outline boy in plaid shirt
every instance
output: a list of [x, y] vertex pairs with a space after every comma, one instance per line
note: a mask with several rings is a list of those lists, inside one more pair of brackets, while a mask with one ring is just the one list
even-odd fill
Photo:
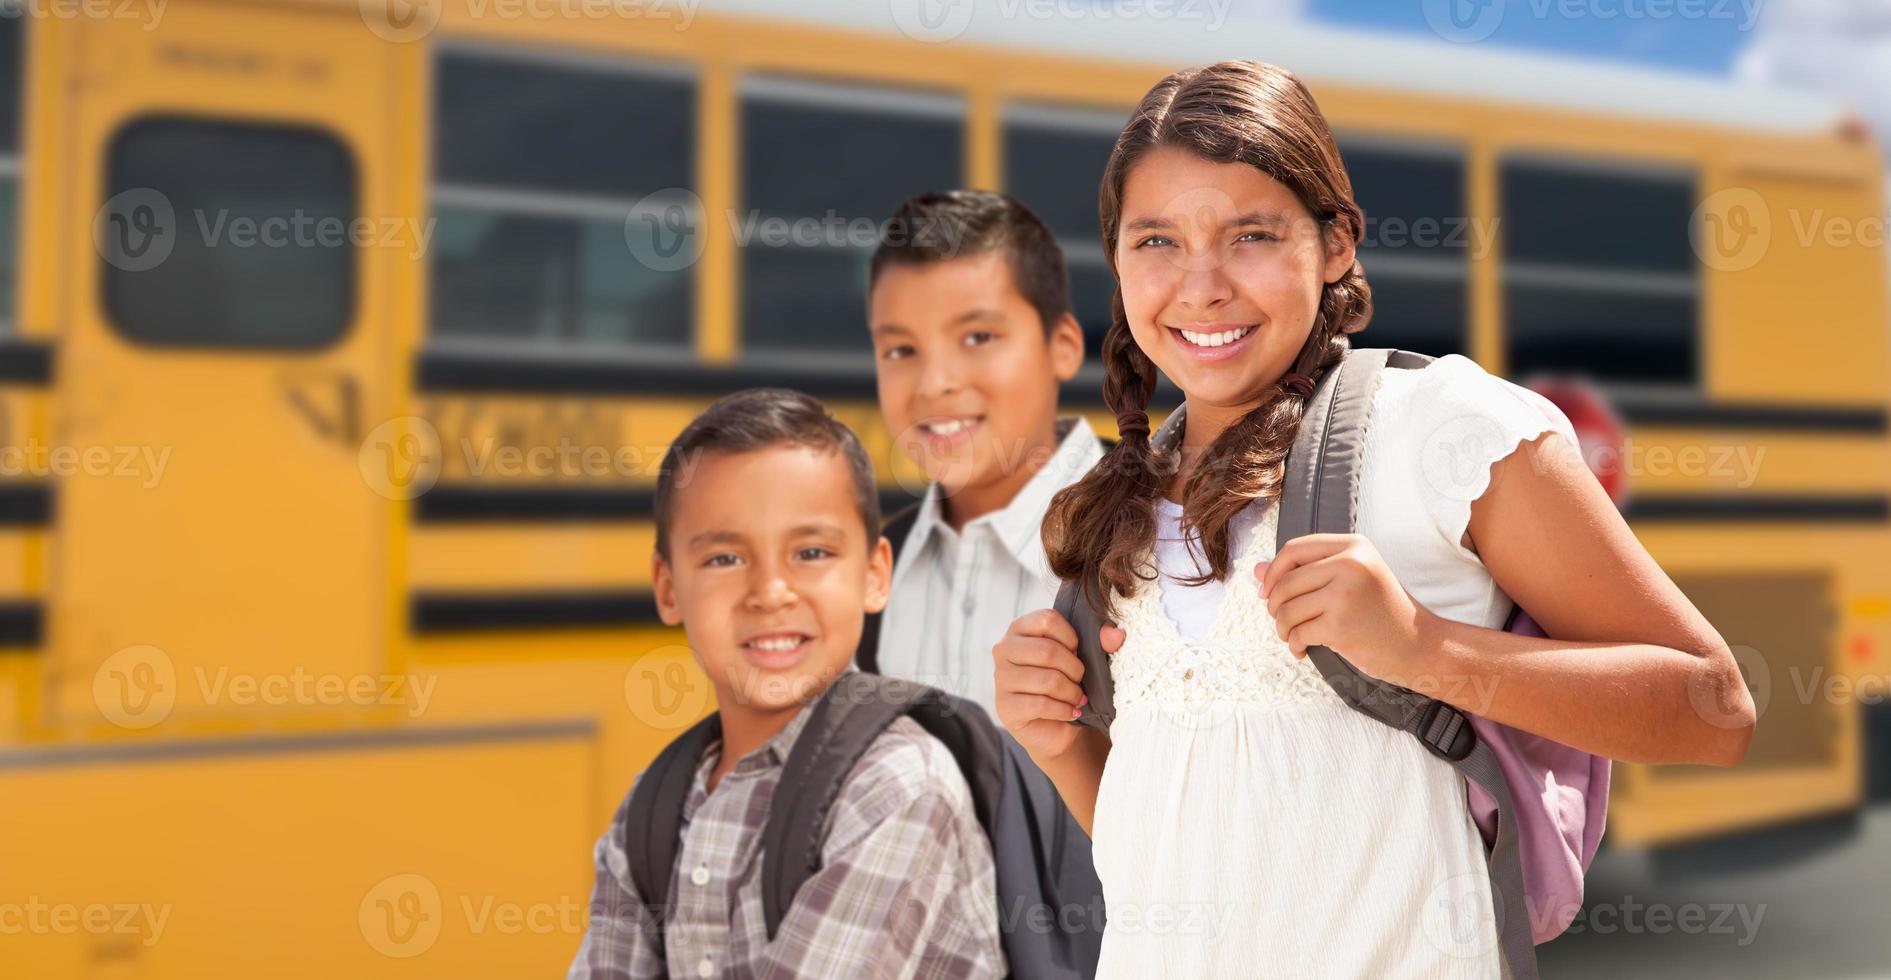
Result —
[[[629, 798], [595, 849], [596, 879], [589, 927], [569, 977], [620, 980], [675, 976], [976, 977], [1004, 975], [991, 845], [978, 820], [967, 783], [950, 751], [909, 717], [898, 718], [877, 738], [843, 784], [821, 847], [821, 868], [801, 887], [771, 942], [763, 918], [761, 836], [786, 758], [808, 722], [809, 706], [850, 665], [866, 614], [884, 608], [891, 574], [891, 546], [874, 531], [881, 523], [870, 461], [855, 435], [808, 395], [764, 388], [725, 397], [692, 422], [674, 442], [662, 466], [655, 498], [654, 592], [663, 622], [685, 627], [690, 646], [717, 692], [721, 734], [697, 762], [668, 896], [639, 896], [629, 872], [624, 823]], [[645, 903], [666, 909], [660, 928]]]

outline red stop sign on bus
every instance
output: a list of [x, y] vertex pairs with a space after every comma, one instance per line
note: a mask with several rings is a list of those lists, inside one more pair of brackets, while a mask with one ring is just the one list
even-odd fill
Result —
[[1624, 505], [1627, 496], [1625, 427], [1605, 397], [1591, 384], [1580, 379], [1567, 377], [1537, 377], [1527, 382], [1526, 386], [1549, 400], [1569, 418], [1579, 441], [1579, 451], [1592, 473], [1619, 509]]

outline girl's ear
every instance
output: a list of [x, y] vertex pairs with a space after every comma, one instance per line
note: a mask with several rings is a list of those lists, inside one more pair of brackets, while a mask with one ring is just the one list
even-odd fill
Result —
[[1050, 362], [1058, 381], [1071, 381], [1082, 366], [1085, 352], [1085, 340], [1081, 326], [1073, 314], [1067, 312], [1052, 326], [1047, 339], [1050, 352]]
[[1325, 223], [1324, 235], [1327, 247], [1327, 256], [1323, 278], [1328, 285], [1337, 282], [1351, 270], [1355, 261], [1356, 243], [1347, 228], [1335, 218]]

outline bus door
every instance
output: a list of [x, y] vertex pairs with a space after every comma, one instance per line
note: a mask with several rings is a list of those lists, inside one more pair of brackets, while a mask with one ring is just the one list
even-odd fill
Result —
[[76, 450], [71, 466], [56, 474], [48, 631], [56, 664], [49, 707], [55, 724], [108, 723], [132, 728], [235, 711], [345, 707], [355, 678], [385, 670], [390, 612], [386, 554], [394, 504], [360, 453], [364, 436], [386, 404], [392, 270], [424, 246], [416, 221], [396, 215], [392, 160], [395, 46], [367, 28], [356, 6], [255, 5], [176, 0], [154, 31], [132, 18], [84, 20], [72, 50], [70, 162], [76, 189], [68, 214], [66, 320], [56, 356], [55, 441]]

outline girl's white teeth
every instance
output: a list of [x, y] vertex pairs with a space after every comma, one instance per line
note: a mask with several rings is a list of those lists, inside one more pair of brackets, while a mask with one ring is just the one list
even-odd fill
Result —
[[974, 420], [966, 419], [945, 419], [929, 423], [927, 427], [933, 434], [946, 437], [950, 437], [975, 424]]
[[793, 649], [803, 641], [801, 637], [785, 638], [758, 640], [751, 641], [748, 645], [754, 648], [773, 651], [784, 651]]
[[1216, 347], [1234, 342], [1246, 336], [1253, 329], [1252, 325], [1228, 331], [1210, 334], [1181, 330], [1182, 335], [1192, 344], [1205, 347]]

